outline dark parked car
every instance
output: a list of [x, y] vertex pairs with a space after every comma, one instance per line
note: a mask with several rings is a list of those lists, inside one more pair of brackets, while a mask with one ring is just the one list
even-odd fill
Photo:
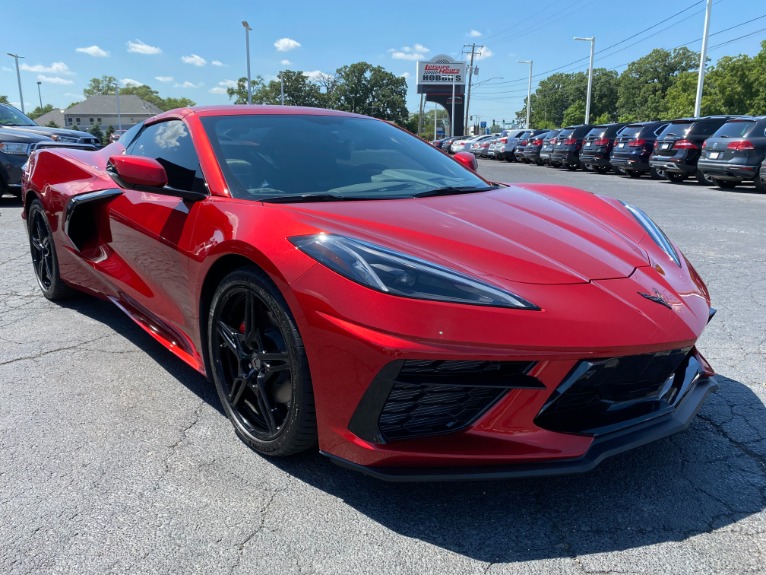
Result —
[[688, 177], [694, 176], [700, 184], [709, 185], [713, 182], [698, 169], [698, 162], [704, 142], [709, 137], [727, 121], [734, 116], [709, 116], [697, 118], [684, 118], [673, 120], [659, 135], [655, 143], [653, 153], [650, 159], [650, 166], [663, 173], [668, 180], [674, 182], [682, 181]]
[[760, 175], [761, 164], [766, 157], [766, 115], [756, 117], [742, 117], [729, 120], [705, 141], [698, 166], [705, 176], [710, 177], [714, 185], [724, 188], [733, 188], [744, 181], [754, 181], [760, 189], [761, 184]]
[[27, 160], [32, 150], [41, 147], [65, 146], [70, 147], [81, 147], [93, 150], [100, 144], [99, 140], [88, 133], [71, 130], [39, 126], [33, 121], [13, 106], [0, 103], [0, 196], [9, 193], [17, 196], [21, 196], [21, 168]]
[[558, 133], [558, 130], [549, 131], [548, 129], [540, 133], [530, 137], [528, 142], [524, 149], [524, 160], [528, 163], [535, 163], [538, 165], [542, 165], [543, 163], [540, 157], [540, 153], [545, 139], [547, 137], [553, 132]]
[[532, 130], [528, 130], [527, 133], [522, 136], [518, 143], [514, 152], [515, 161], [519, 161], [527, 163], [530, 161], [525, 158], [525, 150], [529, 143], [532, 138], [539, 134], [546, 132], [548, 130], [538, 129], [534, 129]]
[[652, 178], [662, 178], [662, 173], [649, 165], [649, 160], [654, 147], [654, 143], [661, 132], [669, 123], [668, 121], [652, 121], [648, 122], [631, 123], [625, 126], [616, 139], [612, 152], [610, 162], [613, 168], [619, 169], [631, 177], [639, 177], [644, 173], [649, 173]]
[[540, 164], [551, 164], [551, 156], [561, 130], [557, 129], [555, 130], [551, 130], [543, 139], [539, 154]]
[[581, 125], [565, 127], [559, 134], [551, 156], [551, 164], [556, 166], [560, 165], [570, 170], [577, 170], [580, 166], [579, 152], [585, 136], [593, 127], [593, 125]]
[[611, 170], [610, 156], [614, 145], [615, 139], [626, 124], [624, 123], [612, 123], [594, 126], [585, 136], [580, 152], [580, 161], [584, 168], [603, 174]]

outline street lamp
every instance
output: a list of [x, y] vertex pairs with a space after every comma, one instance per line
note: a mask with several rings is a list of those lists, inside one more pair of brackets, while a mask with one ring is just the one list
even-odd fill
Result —
[[248, 22], [243, 20], [242, 24], [245, 29], [246, 37], [246, 47], [247, 69], [247, 101], [248, 105], [252, 104], [251, 78], [250, 65], [249, 35], [249, 32], [253, 29], [249, 26]]
[[280, 95], [281, 105], [284, 106], [284, 82], [283, 78], [282, 71], [279, 72], [280, 86]]
[[590, 52], [590, 58], [588, 80], [587, 94], [586, 103], [585, 124], [589, 124], [591, 100], [593, 72], [594, 52], [595, 42], [595, 36], [591, 37], [574, 37], [574, 40], [583, 41], [587, 41], [591, 43]]
[[533, 63], [532, 59], [527, 61], [516, 61], [519, 63], [529, 64], [528, 94], [527, 101], [527, 106], [526, 129], [530, 129], [531, 115], [531, 97], [532, 75]]
[[20, 101], [20, 105], [22, 113], [25, 113], [23, 96], [22, 93], [22, 87], [20, 77], [18, 58], [25, 58], [16, 54], [10, 53], [6, 53], [15, 59], [16, 70]]
[[37, 83], [38, 89], [38, 93], [40, 105], [40, 110], [42, 114], [43, 106], [41, 95], [41, 81], [38, 80]]
[[120, 91], [119, 82], [115, 79], [114, 83], [116, 99], [116, 108], [118, 124], [118, 130], [120, 131], [122, 130], [121, 117], [120, 104], [120, 100], [119, 89]]

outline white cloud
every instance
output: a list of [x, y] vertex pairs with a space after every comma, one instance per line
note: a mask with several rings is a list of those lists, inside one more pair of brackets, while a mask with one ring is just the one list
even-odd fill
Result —
[[37, 76], [37, 80], [45, 83], [50, 84], [67, 85], [74, 84], [74, 81], [67, 79], [58, 77], [46, 76], [41, 74]]
[[168, 83], [174, 81], [174, 77], [172, 76], [155, 76], [155, 79], [159, 81], [164, 83]]
[[51, 66], [37, 65], [31, 66], [27, 64], [22, 64], [19, 66], [20, 70], [39, 73], [44, 73], [64, 75], [73, 75], [66, 64], [62, 62], [54, 62]]
[[282, 38], [273, 43], [275, 47], [279, 52], [284, 52], [292, 50], [301, 47], [300, 43], [292, 39], [288, 38]]
[[194, 88], [198, 88], [204, 86], [204, 84], [203, 83], [197, 84], [187, 81], [186, 81], [182, 83], [178, 83], [174, 84], [174, 87], [188, 89]]
[[193, 54], [189, 56], [182, 56], [181, 58], [182, 62], [199, 67], [204, 67], [208, 62], [203, 58], [195, 54]]
[[304, 76], [306, 76], [309, 80], [314, 81], [315, 81], [319, 80], [328, 75], [321, 71], [317, 70], [313, 71], [306, 71], [302, 72]]
[[468, 36], [474, 38], [481, 37], [482, 35], [482, 33], [472, 28], [468, 34]]
[[227, 94], [226, 88], [236, 88], [238, 82], [231, 80], [225, 80], [219, 82], [215, 87], [209, 90], [209, 93], [216, 94]]
[[96, 45], [92, 45], [92, 46], [80, 48], [76, 48], [76, 52], [85, 54], [89, 55], [93, 57], [99, 57], [101, 58], [106, 57], [110, 54]]
[[414, 47], [405, 46], [399, 50], [395, 49], [389, 49], [388, 52], [391, 53], [393, 59], [406, 60], [421, 60], [427, 58], [426, 53], [431, 51], [428, 48], [420, 44], [415, 44]]
[[155, 55], [161, 53], [162, 51], [159, 47], [155, 47], [147, 44], [138, 39], [134, 41], [128, 41], [127, 44], [128, 48], [128, 52], [141, 54], [148, 55]]
[[491, 57], [495, 55], [494, 54], [490, 49], [485, 47], [481, 50], [481, 54], [477, 53], [475, 57], [476, 60], [483, 60]]
[[143, 83], [139, 81], [129, 78], [125, 78], [120, 81], [121, 86], [139, 86], [143, 85]]
[[221, 67], [225, 67], [225, 64], [220, 61], [216, 60], [213, 60], [211, 63], [212, 66]]
[[292, 62], [290, 60], [284, 59], [280, 61], [280, 64], [283, 66], [288, 66], [292, 65]]

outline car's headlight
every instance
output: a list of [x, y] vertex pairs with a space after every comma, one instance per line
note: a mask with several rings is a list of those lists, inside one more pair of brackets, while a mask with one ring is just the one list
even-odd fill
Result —
[[647, 232], [655, 243], [681, 268], [680, 257], [667, 236], [655, 222], [644, 212], [640, 209], [624, 202], [621, 202]]
[[25, 155], [29, 154], [29, 143], [7, 142], [0, 142], [0, 152], [8, 154]]
[[325, 266], [351, 280], [381, 292], [404, 297], [454, 303], [533, 310], [541, 309], [516, 295], [436, 264], [390, 250], [376, 245], [342, 236], [329, 234], [293, 237], [289, 240], [299, 249]]

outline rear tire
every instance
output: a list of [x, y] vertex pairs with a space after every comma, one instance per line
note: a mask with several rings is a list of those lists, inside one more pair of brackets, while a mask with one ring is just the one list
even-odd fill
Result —
[[638, 178], [642, 175], [641, 174], [640, 172], [635, 170], [629, 169], [630, 170], [625, 170], [625, 172], [629, 177], [634, 178]]
[[695, 172], [695, 177], [698, 183], [704, 185], [710, 186], [714, 185], [713, 179], [704, 174], [700, 169]]
[[36, 278], [44, 297], [52, 301], [65, 299], [73, 294], [73, 290], [63, 282], [61, 278], [55, 244], [49, 222], [42, 203], [36, 199], [31, 204], [27, 218], [29, 240], [31, 256]]
[[671, 182], [676, 183], [680, 183], [686, 179], [686, 175], [682, 173], [673, 172], [669, 172], [665, 171], [665, 178]]
[[734, 189], [737, 184], [733, 181], [717, 179], [718, 178], [712, 178], [713, 185], [723, 189]]
[[650, 168], [649, 173], [651, 179], [663, 179], [664, 177], [664, 172], [665, 171], [654, 168]]
[[[754, 182], [756, 191], [760, 193], [766, 193], [766, 182], [762, 180], [761, 179], [761, 174], [757, 175]], [[766, 177], [766, 174], [764, 174], [764, 177]]]

